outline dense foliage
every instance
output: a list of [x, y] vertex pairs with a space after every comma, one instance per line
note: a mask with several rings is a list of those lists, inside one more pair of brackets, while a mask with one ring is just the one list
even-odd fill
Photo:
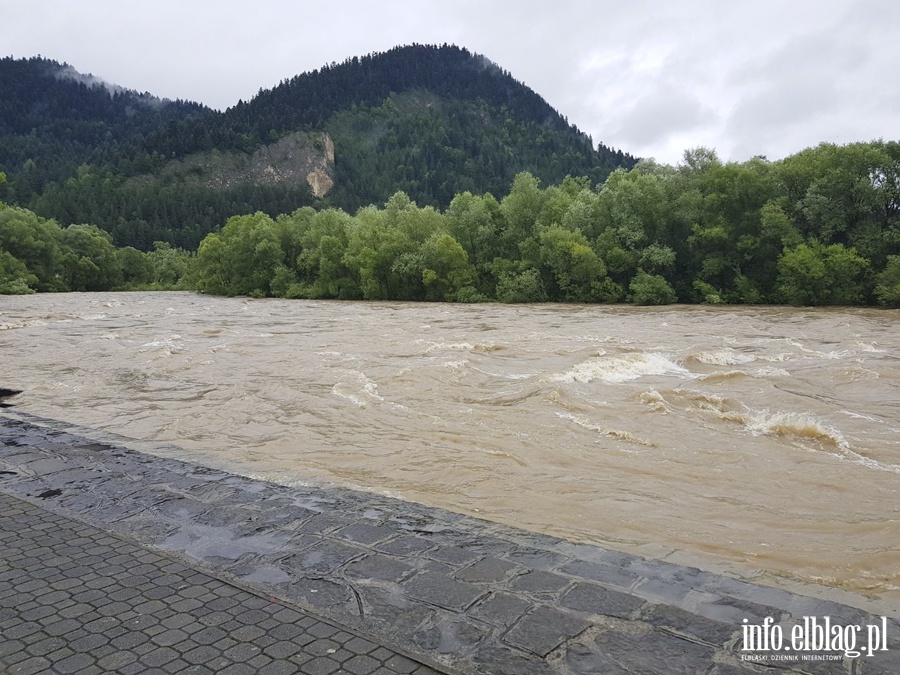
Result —
[[130, 247], [115, 249], [108, 234], [91, 225], [62, 227], [19, 207], [0, 208], [0, 292], [179, 287], [226, 295], [388, 300], [540, 302], [729, 303], [789, 303], [799, 305], [900, 304], [900, 142], [878, 142], [839, 146], [824, 144], [774, 163], [758, 157], [743, 163], [722, 163], [711, 150], [688, 151], [678, 168], [643, 161], [630, 171], [618, 170], [595, 187], [587, 178], [568, 178], [544, 189], [531, 173], [519, 173], [505, 197], [459, 192], [444, 211], [419, 205], [399, 190], [382, 207], [366, 206], [352, 215], [340, 209], [304, 207], [274, 218], [262, 212], [231, 217], [220, 231], [205, 236], [195, 255], [159, 242], [149, 254]]
[[[191, 249], [230, 216], [261, 211], [273, 216], [309, 205], [354, 211], [368, 203], [382, 203], [400, 189], [418, 203], [444, 209], [460, 191], [502, 193], [518, 172], [529, 171], [549, 185], [571, 173], [600, 183], [616, 167], [632, 167], [635, 158], [595, 143], [569, 123], [539, 95], [484, 58], [457, 47], [413, 45], [353, 59], [292, 78], [220, 114], [192, 103], [160, 101], [149, 95], [109, 87], [54, 61], [0, 59], [0, 168], [10, 179], [0, 198], [66, 224], [89, 222], [111, 233], [117, 245], [149, 250], [155, 240]], [[294, 131], [328, 131], [336, 144], [335, 187], [323, 202], [312, 199], [307, 187], [230, 182], [228, 189], [217, 188], [216, 173], [234, 157], [244, 157]], [[167, 171], [173, 160], [216, 152], [222, 161], [187, 175]]]
[[208, 293], [317, 298], [530, 302], [619, 302], [788, 303], [800, 305], [897, 304], [900, 300], [900, 143], [872, 142], [838, 147], [827, 143], [773, 163], [758, 157], [743, 163], [721, 163], [712, 151], [700, 149], [686, 153], [684, 163], [676, 168], [643, 161], [630, 171], [618, 170], [594, 189], [588, 180], [570, 178], [543, 190], [535, 177], [526, 173], [517, 176], [509, 193], [499, 201], [490, 194], [459, 193], [443, 213], [429, 207], [421, 208], [399, 191], [380, 209], [366, 206], [351, 217], [342, 211], [304, 209], [273, 219], [262, 214], [232, 218], [220, 233], [209, 235], [200, 246], [197, 262], [197, 286]]
[[55, 221], [45, 219], [25, 209], [7, 206], [0, 202], [0, 294], [25, 294], [37, 291], [78, 291], [182, 289], [190, 287], [191, 254], [185, 250], [172, 248], [168, 243], [157, 242], [151, 252], [143, 252], [131, 247], [115, 248], [109, 234], [93, 225], [72, 225], [62, 229]]

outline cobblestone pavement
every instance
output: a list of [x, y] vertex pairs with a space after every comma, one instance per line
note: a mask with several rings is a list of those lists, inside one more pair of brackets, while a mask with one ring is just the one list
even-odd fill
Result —
[[83, 675], [110, 673], [129, 675], [156, 673], [244, 675], [331, 674], [432, 674], [438, 672], [355, 633], [277, 600], [239, 588], [125, 539], [0, 493], [0, 672], [13, 674], [76, 673]]
[[[212, 634], [241, 656], [234, 673], [259, 656], [291, 662], [265, 650], [299, 648], [309, 673], [320, 663], [337, 667], [392, 667], [386, 651], [357, 652], [377, 642], [391, 644], [434, 667], [497, 674], [679, 673], [715, 675], [767, 672], [874, 674], [900, 673], [900, 628], [895, 615], [882, 620], [853, 607], [741, 581], [695, 569], [526, 532], [387, 497], [331, 487], [284, 487], [126, 448], [125, 440], [20, 414], [0, 416], [0, 491], [30, 503], [12, 502], [22, 513], [3, 523], [0, 556], [0, 654], [12, 668], [69, 648], [55, 668], [104, 666], [84, 659], [160, 652], [172, 657], [160, 672], [178, 672], [171, 663], [189, 664], [176, 645], [208, 648], [196, 636]], [[832, 625], [882, 625], [887, 631], [889, 649], [852, 659], [839, 651], [819, 654], [836, 660], [800, 661], [801, 654], [781, 653], [762, 664], [748, 662], [742, 649], [742, 622], [760, 626], [769, 617], [787, 633], [807, 617], [830, 617]], [[97, 526], [101, 532], [94, 543], [102, 548], [64, 578], [57, 553], [29, 566], [16, 563], [19, 537], [36, 513], [33, 506]], [[165, 569], [156, 580], [134, 569], [119, 570], [115, 591], [106, 588], [96, 564], [118, 565], [112, 542], [133, 548], [140, 563]], [[84, 526], [53, 515], [39, 530], [65, 546], [84, 539]], [[113, 644], [130, 633], [106, 635], [138, 618], [138, 606], [154, 617], [152, 626], [135, 632], [148, 637], [134, 646]], [[244, 593], [220, 579], [263, 593], [231, 606], [228, 593]], [[281, 602], [324, 617], [286, 620]], [[89, 623], [64, 613], [79, 605], [98, 616]], [[24, 657], [19, 645], [45, 644], [49, 651]], [[59, 611], [51, 615], [34, 603], [48, 596]], [[199, 596], [184, 596], [167, 605], [184, 582]], [[326, 636], [315, 633], [330, 623], [348, 627]], [[103, 644], [91, 646], [93, 624], [104, 634]], [[95, 607], [76, 595], [87, 592], [105, 604]], [[322, 653], [303, 651], [324, 641], [334, 643]], [[151, 548], [141, 549], [117, 537], [117, 533]], [[354, 630], [375, 637], [355, 642]], [[297, 633], [283, 639], [278, 630]], [[222, 623], [203, 623], [211, 615]]]

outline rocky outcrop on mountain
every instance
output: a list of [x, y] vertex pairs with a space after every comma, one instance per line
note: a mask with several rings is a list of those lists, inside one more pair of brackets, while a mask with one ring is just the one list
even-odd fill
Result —
[[334, 169], [335, 159], [333, 142], [326, 132], [295, 132], [261, 148], [247, 158], [233, 158], [232, 167], [218, 166], [214, 163], [208, 164], [213, 173], [206, 181], [207, 186], [219, 189], [227, 189], [239, 184], [276, 185], [284, 184], [294, 186], [308, 184], [313, 195], [318, 198], [325, 196], [334, 185]]

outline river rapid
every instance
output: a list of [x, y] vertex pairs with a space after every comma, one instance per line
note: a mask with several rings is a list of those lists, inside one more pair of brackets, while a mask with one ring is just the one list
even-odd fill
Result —
[[184, 292], [0, 296], [0, 386], [25, 389], [13, 409], [183, 449], [182, 457], [234, 472], [287, 484], [323, 482], [370, 490], [519, 527], [796, 589], [809, 581], [846, 592], [886, 612], [900, 605], [900, 312], [879, 310], [671, 306], [464, 305], [227, 299]]

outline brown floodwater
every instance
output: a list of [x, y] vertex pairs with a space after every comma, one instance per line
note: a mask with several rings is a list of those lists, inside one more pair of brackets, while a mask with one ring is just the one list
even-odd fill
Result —
[[122, 293], [0, 297], [0, 385], [24, 389], [15, 409], [183, 449], [186, 458], [247, 475], [285, 483], [332, 483], [391, 495], [519, 527], [701, 567], [772, 585], [820, 584], [868, 598], [876, 607], [900, 609], [900, 312], [868, 309], [810, 309], [755, 307], [510, 306], [226, 299], [187, 293]]

